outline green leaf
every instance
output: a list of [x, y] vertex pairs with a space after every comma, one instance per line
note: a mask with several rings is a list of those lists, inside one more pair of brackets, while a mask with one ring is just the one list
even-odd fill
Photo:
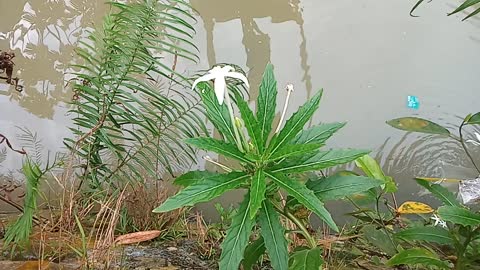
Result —
[[309, 100], [302, 106], [286, 121], [285, 125], [281, 131], [276, 135], [272, 139], [268, 148], [267, 152], [273, 155], [279, 150], [290, 142], [302, 130], [304, 126], [310, 119], [318, 108], [323, 91], [321, 90]]
[[281, 163], [276, 166], [272, 169], [273, 172], [292, 173], [304, 172], [311, 171], [320, 170], [338, 165], [347, 163], [355, 160], [356, 159], [369, 153], [369, 151], [363, 150], [330, 150], [328, 151], [322, 151], [312, 156], [308, 156], [303, 159], [290, 160]]
[[447, 137], [451, 133], [445, 128], [435, 123], [425, 119], [414, 117], [402, 117], [404, 118], [399, 118], [388, 121], [386, 123], [391, 126], [398, 129], [406, 131], [423, 133], [430, 134], [446, 135]]
[[314, 126], [306, 130], [301, 131], [291, 142], [293, 144], [309, 144], [307, 143], [323, 144], [336, 132], [340, 129], [345, 126], [345, 123], [330, 123], [326, 124], [322, 124]]
[[225, 156], [233, 158], [241, 162], [250, 163], [252, 162], [247, 159], [243, 153], [239, 151], [235, 145], [218, 140], [211, 138], [191, 138], [186, 140], [187, 143], [195, 146], [203, 150], [212, 151]]
[[264, 239], [261, 237], [255, 241], [249, 244], [246, 248], [244, 254], [244, 259], [242, 263], [243, 267], [243, 270], [252, 270], [254, 265], [255, 265], [260, 258], [265, 252], [266, 248], [265, 247]]
[[263, 146], [264, 144], [265, 146], [272, 128], [272, 124], [275, 114], [276, 107], [277, 87], [277, 83], [275, 79], [273, 69], [273, 65], [269, 64], [266, 67], [261, 84], [259, 88], [259, 95], [257, 101], [257, 118], [259, 125], [260, 130], [262, 133]]
[[242, 261], [245, 249], [249, 242], [249, 237], [255, 224], [254, 219], [251, 219], [249, 214], [250, 202], [249, 194], [247, 194], [239, 207], [237, 215], [233, 217], [230, 228], [227, 230], [225, 239], [221, 245], [222, 252], [220, 258], [219, 266], [220, 270], [227, 270], [238, 269], [241, 261]]
[[480, 125], [480, 112], [479, 112], [475, 114], [471, 116], [470, 116], [466, 122], [466, 124], [471, 125]]
[[289, 157], [298, 156], [307, 154], [311, 153], [311, 152], [319, 149], [322, 145], [323, 144], [291, 144], [293, 145], [288, 145], [271, 155], [267, 161], [272, 161]]
[[206, 171], [190, 171], [176, 178], [173, 183], [180, 186], [186, 187], [196, 182], [198, 182], [216, 175], [218, 174], [212, 172]]
[[235, 137], [232, 125], [227, 106], [225, 103], [221, 105], [217, 102], [213, 89], [206, 83], [201, 83], [198, 85], [201, 94], [203, 103], [206, 109], [207, 116], [212, 123], [215, 127], [224, 137], [227, 142], [234, 143], [235, 141]]
[[416, 182], [423, 187], [432, 193], [432, 194], [446, 205], [449, 206], [461, 206], [460, 202], [456, 201], [456, 197], [454, 194], [444, 187], [438, 184], [433, 184], [425, 180], [420, 179], [416, 177]]
[[285, 237], [285, 232], [283, 227], [280, 221], [279, 216], [272, 205], [269, 200], [265, 200], [262, 204], [262, 208], [258, 220], [261, 228], [261, 232], [262, 236], [265, 241], [265, 245], [268, 252], [272, 267], [277, 270], [288, 269], [288, 258], [287, 241]]
[[239, 109], [246, 128], [252, 142], [256, 149], [258, 149], [258, 152], [261, 153], [263, 152], [265, 146], [262, 138], [262, 132], [259, 126], [259, 124], [248, 105], [241, 97], [236, 97], [237, 103]]
[[333, 200], [339, 199], [344, 197], [363, 192], [375, 187], [381, 186], [384, 182], [380, 180], [367, 177], [357, 176], [343, 176], [336, 175], [329, 177], [325, 178], [314, 181], [309, 180], [306, 185], [310, 190], [314, 191], [315, 195], [322, 201]]
[[405, 229], [395, 234], [396, 238], [405, 240], [410, 241], [421, 241], [434, 242], [440, 244], [450, 245], [453, 244], [453, 239], [452, 239], [448, 230], [438, 227], [417, 227], [415, 228]]
[[400, 252], [390, 259], [387, 263], [388, 266], [407, 265], [415, 265], [420, 264], [424, 266], [435, 266], [439, 267], [443, 269], [448, 269], [448, 264], [445, 262], [440, 260], [437, 255], [425, 249], [421, 248], [411, 248], [413, 249], [404, 250]]
[[367, 225], [362, 228], [363, 235], [366, 240], [373, 245], [378, 248], [383, 252], [390, 256], [394, 255], [397, 252], [396, 247], [396, 243], [392, 241], [385, 231], [381, 229], [378, 229], [377, 226], [373, 225]]
[[209, 178], [206, 178], [202, 181], [196, 182], [182, 190], [174, 196], [169, 198], [161, 205], [152, 211], [157, 213], [166, 212], [185, 206], [191, 206], [197, 203], [208, 201], [220, 195], [229, 190], [234, 189], [245, 183], [249, 176], [243, 172], [234, 172], [226, 174], [219, 174]]
[[254, 218], [258, 210], [262, 206], [262, 202], [265, 198], [266, 185], [266, 181], [264, 172], [260, 169], [261, 170], [256, 171], [254, 175], [252, 177], [252, 181], [250, 191], [250, 203], [251, 207], [250, 208], [250, 218]]
[[298, 251], [294, 253], [290, 256], [289, 263], [289, 270], [321, 270], [324, 262], [322, 255], [322, 251], [319, 247], [312, 249], [306, 249]]
[[279, 186], [288, 192], [288, 194], [294, 197], [300, 203], [319, 216], [329, 226], [334, 230], [338, 232], [338, 228], [332, 218], [330, 214], [324, 206], [322, 202], [316, 197], [312, 190], [310, 190], [303, 184], [280, 173], [265, 172], [266, 176], [270, 178]]
[[467, 209], [455, 206], [443, 206], [437, 209], [437, 213], [444, 221], [448, 221], [453, 223], [462, 225], [467, 226], [473, 226], [480, 225], [480, 214], [477, 214]]
[[464, 10], [470, 7], [479, 3], [480, 3], [480, 0], [465, 0], [463, 3], [452, 12], [448, 14], [449, 16], [455, 14]]
[[382, 169], [375, 159], [368, 155], [366, 155], [361, 157], [356, 160], [355, 161], [356, 166], [358, 167], [369, 177], [381, 180], [385, 180], [385, 176]]

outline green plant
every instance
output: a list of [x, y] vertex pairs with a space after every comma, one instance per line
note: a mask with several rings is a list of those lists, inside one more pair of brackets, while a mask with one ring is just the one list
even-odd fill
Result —
[[442, 136], [448, 138], [452, 139], [459, 143], [475, 169], [480, 175], [480, 166], [476, 162], [474, 158], [468, 149], [464, 135], [464, 128], [468, 126], [475, 126], [480, 125], [480, 112], [475, 113], [467, 115], [463, 120], [459, 126], [458, 131], [458, 136], [454, 135], [446, 128], [438, 124], [428, 120], [422, 118], [414, 117], [405, 117], [394, 119], [387, 121], [387, 124], [397, 129], [405, 131], [416, 132], [426, 134]]
[[[474, 11], [471, 12], [462, 20], [466, 20], [473, 16], [477, 15], [480, 11], [480, 7], [478, 5], [480, 2], [479, 0], [464, 0], [464, 2], [453, 11], [452, 12], [448, 14], [448, 16], [462, 12], [466, 11], [468, 8], [472, 7], [476, 7]], [[413, 13], [425, 0], [418, 0], [410, 12], [410, 15], [415, 17]]]
[[26, 190], [24, 200], [23, 213], [15, 222], [15, 223], [8, 227], [5, 233], [4, 247], [12, 243], [19, 245], [25, 245], [29, 243], [29, 238], [32, 231], [34, 221], [39, 220], [35, 218], [35, 213], [37, 209], [37, 200], [40, 192], [39, 188], [40, 182], [43, 178], [46, 172], [50, 171], [52, 167], [47, 164], [45, 169], [43, 170], [33, 161], [27, 156], [23, 164], [22, 170], [25, 176], [26, 184]]
[[[215, 93], [207, 83], [199, 84], [208, 118], [222, 135], [222, 140], [210, 138], [188, 138], [187, 143], [207, 151], [212, 151], [238, 162], [234, 169], [216, 162], [226, 173], [215, 173], [204, 171], [191, 171], [177, 178], [174, 183], [185, 188], [153, 211], [155, 212], [167, 212], [181, 207], [211, 200], [229, 190], [247, 190], [245, 197], [241, 203], [222, 244], [222, 252], [219, 263], [220, 269], [237, 269], [244, 258], [244, 269], [249, 269], [245, 263], [251, 266], [263, 252], [262, 244], [268, 253], [273, 269], [285, 269], [289, 267], [286, 234], [279, 215], [285, 217], [296, 225], [297, 230], [288, 233], [301, 233], [308, 243], [308, 248], [295, 251], [290, 258], [290, 269], [302, 269], [303, 265], [319, 266], [322, 262], [321, 251], [316, 241], [307, 229], [304, 221], [300, 220], [285, 207], [280, 190], [286, 191], [290, 197], [317, 215], [333, 230], [338, 231], [338, 227], [323, 204], [323, 196], [328, 194], [326, 186], [339, 197], [349, 195], [353, 190], [343, 188], [333, 178], [328, 181], [318, 181], [317, 185], [310, 189], [304, 182], [297, 178], [298, 174], [323, 169], [352, 161], [369, 152], [362, 150], [320, 150], [326, 140], [344, 125], [344, 123], [322, 124], [303, 130], [304, 126], [311, 118], [319, 106], [322, 91], [318, 92], [292, 115], [278, 132], [271, 133], [273, 121], [276, 110], [277, 83], [274, 77], [272, 65], [267, 65], [260, 87], [256, 114], [253, 113], [246, 102], [238, 96], [234, 99], [242, 118], [235, 118], [228, 90], [224, 92], [226, 103], [219, 103], [215, 99], [216, 93], [218, 101], [223, 98], [217, 91], [226, 85], [222, 74], [206, 74], [208, 80], [215, 79]], [[261, 237], [250, 243], [250, 235], [256, 223], [260, 226]], [[365, 180], [354, 176], [347, 176], [352, 178], [352, 182]], [[223, 75], [241, 78], [238, 74]], [[226, 67], [224, 71], [231, 72], [232, 68]], [[289, 86], [286, 91], [292, 91], [293, 87]]]
[[[78, 70], [74, 73], [73, 88], [75, 94], [71, 113], [76, 116], [72, 121], [77, 128], [71, 128], [77, 139], [66, 138], [65, 143], [79, 159], [81, 169], [79, 189], [84, 182], [88, 182], [90, 188], [95, 190], [119, 181], [140, 180], [145, 172], [154, 179], [161, 179], [164, 172], [173, 173], [176, 165], [183, 165], [195, 160], [193, 148], [181, 142], [185, 138], [200, 136], [206, 129], [202, 119], [203, 112], [197, 97], [178, 91], [185, 86], [185, 79], [175, 69], [178, 59], [197, 60], [197, 49], [192, 42], [194, 29], [187, 20], [195, 20], [187, 10], [191, 7], [184, 1], [142, 0], [126, 4], [115, 2], [110, 2], [113, 12], [105, 17], [102, 29], [91, 33], [88, 39], [79, 42], [80, 46], [76, 51], [82, 63], [72, 66]], [[168, 83], [162, 90], [158, 87], [162, 79], [166, 79]]]
[[[478, 259], [480, 253], [478, 248], [480, 244], [480, 213], [469, 208], [456, 200], [456, 196], [451, 192], [439, 184], [441, 179], [429, 178], [416, 178], [417, 183], [426, 189], [442, 202], [443, 206], [439, 207], [432, 218], [435, 221], [434, 226], [425, 225], [415, 226], [401, 230], [395, 234], [395, 238], [408, 242], [414, 241], [418, 242], [435, 243], [436, 245], [449, 246], [454, 256], [453, 262], [455, 269], [475, 269], [480, 262]], [[405, 117], [391, 120], [387, 122], [391, 126], [402, 130], [444, 136], [456, 140], [462, 147], [475, 168], [480, 173], [479, 167], [476, 163], [474, 158], [468, 148], [464, 137], [463, 130], [466, 126], [480, 125], [480, 111], [479, 113], [467, 115], [463, 120], [458, 129], [459, 136], [452, 135], [449, 130], [438, 124], [425, 119], [414, 117]], [[440, 268], [448, 268], [448, 263], [444, 261], [440, 260], [440, 256], [431, 248], [427, 249], [423, 248], [411, 248], [400, 252], [388, 261], [388, 265], [413, 264], [435, 265]], [[472, 141], [474, 145], [478, 145], [478, 142]], [[431, 183], [437, 179], [438, 183]]]
[[[478, 248], [480, 244], [480, 214], [463, 205], [455, 199], [455, 195], [439, 184], [435, 184], [421, 179], [416, 179], [417, 183], [428, 190], [444, 204], [436, 210], [432, 219], [436, 221], [433, 226], [426, 224], [413, 226], [401, 230], [395, 234], [395, 238], [408, 243], [416, 242], [434, 244], [429, 249], [421, 248], [406, 249], [400, 252], [387, 263], [392, 266], [402, 264], [414, 264], [421, 263], [427, 265], [436, 265], [441, 268], [448, 268], [448, 263], [444, 261], [440, 260], [440, 256], [435, 251], [435, 246], [443, 246], [447, 253], [452, 252], [451, 256], [455, 269], [477, 269], [480, 262], [479, 257], [480, 253]], [[422, 260], [412, 260], [410, 256], [422, 257]]]

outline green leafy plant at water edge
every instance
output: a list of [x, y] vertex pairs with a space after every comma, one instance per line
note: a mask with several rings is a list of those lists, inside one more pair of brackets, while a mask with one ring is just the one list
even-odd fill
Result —
[[[476, 9], [472, 10], [474, 11], [468, 12], [467, 11], [468, 15], [462, 19], [466, 20], [480, 13], [480, 5], [479, 7], [480, 1], [478, 0], [465, 0], [464, 2], [453, 11], [449, 13], [448, 12], [448, 16], [456, 14], [462, 12], [466, 12], [466, 10], [472, 7]], [[417, 17], [413, 15], [413, 12], [426, 0], [418, 0], [411, 10], [410, 15], [415, 17]]]
[[186, 164], [195, 160], [194, 149], [183, 143], [183, 139], [202, 135], [206, 129], [202, 120], [203, 110], [197, 97], [180, 91], [185, 88], [186, 79], [175, 70], [178, 59], [197, 61], [197, 49], [192, 42], [194, 31], [193, 26], [187, 21], [195, 21], [194, 17], [187, 11], [191, 7], [183, 1], [144, 0], [126, 4], [110, 2], [113, 12], [104, 18], [103, 28], [90, 34], [88, 39], [79, 41], [80, 45], [76, 51], [82, 63], [72, 66], [79, 71], [74, 73], [73, 87], [75, 95], [71, 112], [75, 128], [70, 128], [76, 136], [76, 139], [65, 138], [65, 143], [80, 160], [82, 183], [88, 182], [90, 189], [98, 189], [104, 185], [127, 180], [143, 180], [145, 174], [155, 179], [160, 179], [162, 174], [166, 172], [173, 174], [177, 166]]
[[[453, 264], [455, 269], [478, 269], [480, 252], [480, 213], [459, 202], [454, 194], [438, 183], [432, 183], [432, 179], [426, 178], [416, 178], [417, 183], [426, 189], [444, 204], [436, 210], [432, 219], [435, 221], [433, 225], [415, 226], [401, 230], [394, 235], [396, 239], [409, 243], [415, 242], [420, 243], [426, 243], [433, 246], [448, 246], [453, 252], [454, 259]], [[467, 115], [460, 125], [458, 130], [459, 136], [451, 134], [449, 130], [440, 125], [422, 118], [412, 117], [405, 117], [391, 120], [387, 122], [391, 126], [401, 130], [417, 132], [428, 134], [434, 134], [451, 138], [459, 142], [475, 168], [480, 174], [480, 170], [467, 146], [467, 142], [464, 138], [463, 131], [463, 127], [480, 125], [480, 113]], [[402, 251], [398, 254], [391, 258], [388, 264], [392, 266], [402, 264], [413, 264], [434, 265], [440, 268], [448, 269], [448, 263], [441, 260], [439, 255], [431, 249], [429, 250], [422, 248], [410, 248]], [[474, 145], [479, 146], [480, 142], [472, 141], [467, 141]], [[437, 179], [439, 183], [442, 179]]]
[[46, 172], [50, 171], [51, 167], [47, 166], [45, 170], [41, 170], [38, 164], [27, 157], [23, 165], [22, 170], [25, 176], [26, 186], [24, 201], [23, 213], [15, 222], [15, 223], [8, 227], [5, 233], [4, 246], [8, 246], [12, 243], [20, 245], [28, 244], [30, 235], [31, 234], [35, 217], [35, 213], [37, 209], [37, 199], [39, 195], [39, 188], [41, 180]]
[[[310, 187], [298, 178], [298, 174], [320, 170], [353, 161], [369, 152], [362, 150], [325, 150], [321, 149], [327, 139], [343, 126], [343, 123], [323, 124], [304, 129], [305, 124], [309, 121], [319, 106], [322, 91], [318, 92], [292, 115], [278, 132], [272, 132], [273, 122], [276, 110], [277, 86], [272, 65], [267, 65], [260, 87], [256, 113], [252, 111], [244, 100], [238, 97], [234, 98], [242, 119], [235, 118], [228, 91], [223, 102], [222, 76], [233, 76], [237, 78], [244, 78], [227, 67], [222, 71], [217, 69], [206, 75], [209, 80], [215, 77], [215, 94], [207, 83], [199, 83], [208, 118], [221, 133], [222, 140], [207, 137], [187, 139], [187, 143], [204, 150], [213, 152], [238, 162], [239, 166], [232, 168], [216, 162], [227, 173], [215, 173], [204, 171], [191, 171], [176, 179], [175, 183], [185, 188], [154, 210], [154, 212], [164, 212], [210, 200], [230, 190], [247, 190], [246, 194], [236, 214], [233, 218], [222, 245], [222, 252], [219, 263], [220, 269], [238, 269], [243, 260], [245, 269], [249, 269], [264, 250], [268, 253], [273, 269], [304, 269], [304, 265], [310, 265], [317, 269], [322, 265], [321, 253], [314, 237], [309, 234], [304, 221], [297, 218], [284, 204], [280, 191], [285, 191], [290, 197], [318, 216], [333, 230], [339, 231], [330, 214], [324, 206], [322, 197], [330, 192], [323, 192], [322, 183], [339, 198], [355, 192], [332, 179]], [[292, 221], [307, 240], [308, 248], [292, 253], [289, 265], [288, 258], [286, 232], [281, 221], [282, 216]], [[251, 232], [256, 225], [260, 228], [261, 238], [250, 241]], [[354, 176], [347, 176], [352, 179], [347, 185], [366, 179]], [[283, 125], [282, 121], [277, 125]]]

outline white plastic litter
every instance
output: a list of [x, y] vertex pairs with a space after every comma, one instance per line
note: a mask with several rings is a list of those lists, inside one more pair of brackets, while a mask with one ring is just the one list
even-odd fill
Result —
[[477, 178], [472, 180], [464, 180], [460, 182], [459, 187], [459, 194], [464, 204], [471, 204], [480, 203], [480, 177]]

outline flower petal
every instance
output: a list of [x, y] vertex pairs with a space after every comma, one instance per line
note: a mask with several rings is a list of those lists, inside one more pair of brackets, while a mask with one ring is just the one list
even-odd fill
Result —
[[475, 132], [475, 135], [478, 142], [480, 142], [480, 134], [477, 132]]
[[213, 79], [218, 75], [214, 73], [210, 73], [196, 79], [193, 84], [192, 87], [192, 91], [195, 88], [198, 83], [203, 82], [207, 82]]
[[221, 106], [223, 103], [225, 93], [226, 83], [225, 78], [221, 76], [220, 76], [216, 78], [214, 84], [214, 90], [218, 101]]
[[247, 87], [248, 88], [249, 88], [249, 84], [248, 80], [243, 74], [236, 72], [229, 72], [225, 75], [228, 77], [236, 78], [237, 79], [242, 80]]

